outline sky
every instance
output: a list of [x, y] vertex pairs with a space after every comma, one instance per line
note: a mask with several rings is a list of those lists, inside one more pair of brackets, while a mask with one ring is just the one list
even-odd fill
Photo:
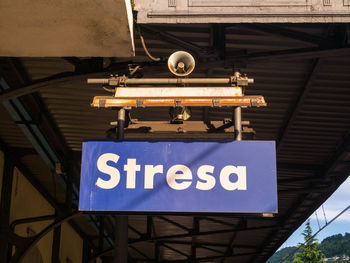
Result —
[[[327, 222], [331, 221], [335, 216], [348, 206], [350, 205], [350, 175], [347, 180], [343, 183], [323, 205]], [[347, 232], [350, 233], [350, 208], [348, 210], [324, 229], [316, 236], [319, 243], [325, 238], [332, 235], [339, 234], [339, 233], [343, 234]], [[319, 207], [316, 211], [316, 213], [313, 213], [310, 219], [311, 226], [314, 233], [319, 230], [319, 224], [322, 228], [326, 223], [322, 208], [323, 207]], [[303, 238], [302, 233], [305, 228], [305, 221], [289, 238], [280, 248], [281, 249], [285, 247], [292, 246], [297, 246], [299, 242], [304, 242]]]

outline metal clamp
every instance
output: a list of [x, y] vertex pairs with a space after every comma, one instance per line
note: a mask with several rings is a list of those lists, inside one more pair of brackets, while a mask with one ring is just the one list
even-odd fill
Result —
[[259, 107], [259, 104], [260, 100], [256, 98], [257, 99], [252, 99], [251, 102], [251, 106], [255, 107]]
[[119, 86], [120, 78], [119, 79], [118, 75], [113, 76], [112, 74], [111, 76], [108, 80], [108, 85], [111, 86]]
[[230, 77], [230, 80], [231, 86], [248, 86], [249, 83], [254, 83], [254, 79], [250, 78], [249, 78], [245, 75], [244, 74], [243, 78], [241, 74], [237, 72], [236, 75]]
[[175, 107], [181, 107], [181, 100], [174, 100], [174, 103]]
[[143, 100], [141, 99], [137, 99], [136, 104], [137, 107], [143, 107]]
[[119, 78], [119, 86], [124, 87], [126, 86], [126, 82], [128, 78], [124, 75], [120, 77]]
[[219, 102], [219, 100], [217, 99], [213, 99], [212, 102], [213, 103], [213, 107], [220, 107]]

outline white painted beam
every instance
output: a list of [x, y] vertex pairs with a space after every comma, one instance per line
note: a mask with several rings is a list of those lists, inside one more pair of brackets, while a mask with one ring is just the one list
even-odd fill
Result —
[[243, 96], [241, 87], [119, 87], [116, 88], [115, 97], [120, 98], [223, 98], [236, 97]]
[[253, 0], [178, 0], [174, 1], [156, 0], [152, 1], [146, 0], [135, 0], [135, 10], [138, 10], [137, 22], [142, 24], [153, 23], [254, 23], [320, 23], [350, 22], [350, 11], [349, 13], [350, 0], [292, 0], [288, 1], [284, 0], [263, 0], [259, 1]]
[[52, 56], [105, 57], [129, 57], [134, 55], [133, 36], [131, 31], [133, 21], [132, 17], [130, 0], [105, 0], [101, 1], [83, 0], [57, 0], [53, 1], [41, 0], [0, 0], [0, 56], [32, 56], [37, 57]]

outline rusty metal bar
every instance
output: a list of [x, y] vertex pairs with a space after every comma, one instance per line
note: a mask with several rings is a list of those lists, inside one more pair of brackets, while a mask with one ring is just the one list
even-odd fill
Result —
[[163, 87], [165, 86], [149, 87], [140, 86], [138, 87], [116, 87], [114, 96], [117, 98], [137, 98], [135, 99], [144, 98], [164, 98], [165, 96], [168, 98], [207, 98], [218, 97], [222, 98], [239, 97], [243, 96], [242, 89], [241, 87]]
[[122, 99], [116, 98], [112, 96], [95, 96], [91, 105], [93, 107], [103, 108], [116, 107], [165, 107], [194, 106], [221, 107], [230, 106], [253, 107], [262, 107], [267, 106], [263, 96], [248, 96], [225, 98], [199, 98], [201, 99], [193, 98], [181, 98], [176, 99], [172, 98], [152, 99]]
[[[167, 84], [171, 85], [192, 84], [230, 84], [234, 83], [231, 77], [227, 78], [129, 78], [131, 79], [120, 77], [113, 77], [109, 78], [91, 78], [87, 79], [87, 84], [102, 84], [114, 86], [118, 86], [119, 84], [132, 85], [154, 85]], [[250, 78], [242, 77], [241, 76], [242, 80], [246, 80], [249, 84], [253, 84], [255, 79]]]

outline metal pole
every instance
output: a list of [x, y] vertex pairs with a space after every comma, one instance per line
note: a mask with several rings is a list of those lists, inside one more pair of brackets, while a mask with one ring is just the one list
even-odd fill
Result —
[[125, 119], [125, 110], [126, 109], [122, 108], [118, 111], [118, 121], [117, 134], [117, 138], [118, 140], [122, 140], [124, 139], [124, 135]]
[[241, 112], [241, 107], [235, 107], [234, 110], [234, 122], [235, 136], [235, 140], [240, 141], [242, 140], [242, 129]]
[[58, 226], [58, 227], [54, 229], [53, 238], [52, 248], [51, 261], [53, 263], [58, 263], [60, 262], [59, 258], [60, 250], [61, 230], [61, 226]]
[[[133, 78], [129, 79], [123, 79], [123, 83], [127, 85], [139, 85], [144, 84], [148, 85], [173, 84], [173, 85], [180, 84], [231, 84], [231, 78], [139, 78]], [[117, 78], [94, 79], [87, 79], [87, 84], [110, 84], [115, 85], [119, 82]], [[254, 79], [247, 78], [248, 83], [250, 84], [254, 83]]]
[[[116, 225], [115, 230], [116, 228], [115, 237], [115, 242], [116, 246], [114, 259], [114, 263], [127, 263], [128, 247], [128, 217], [124, 215], [118, 215], [116, 218]], [[123, 140], [124, 138], [125, 116], [125, 109], [121, 108], [118, 113], [118, 121], [117, 136], [118, 140]]]
[[0, 258], [3, 262], [7, 262], [11, 257], [10, 250], [11, 252], [11, 246], [8, 242], [9, 222], [10, 218], [11, 198], [12, 186], [13, 182], [14, 164], [5, 151], [5, 160], [2, 180], [3, 180], [2, 184], [2, 188], [0, 194], [1, 194], [0, 211], [1, 216], [0, 217]]
[[123, 215], [119, 215], [116, 219], [116, 236], [115, 240], [116, 248], [115, 252], [116, 252], [114, 259], [114, 263], [127, 263], [128, 247], [128, 216]]

